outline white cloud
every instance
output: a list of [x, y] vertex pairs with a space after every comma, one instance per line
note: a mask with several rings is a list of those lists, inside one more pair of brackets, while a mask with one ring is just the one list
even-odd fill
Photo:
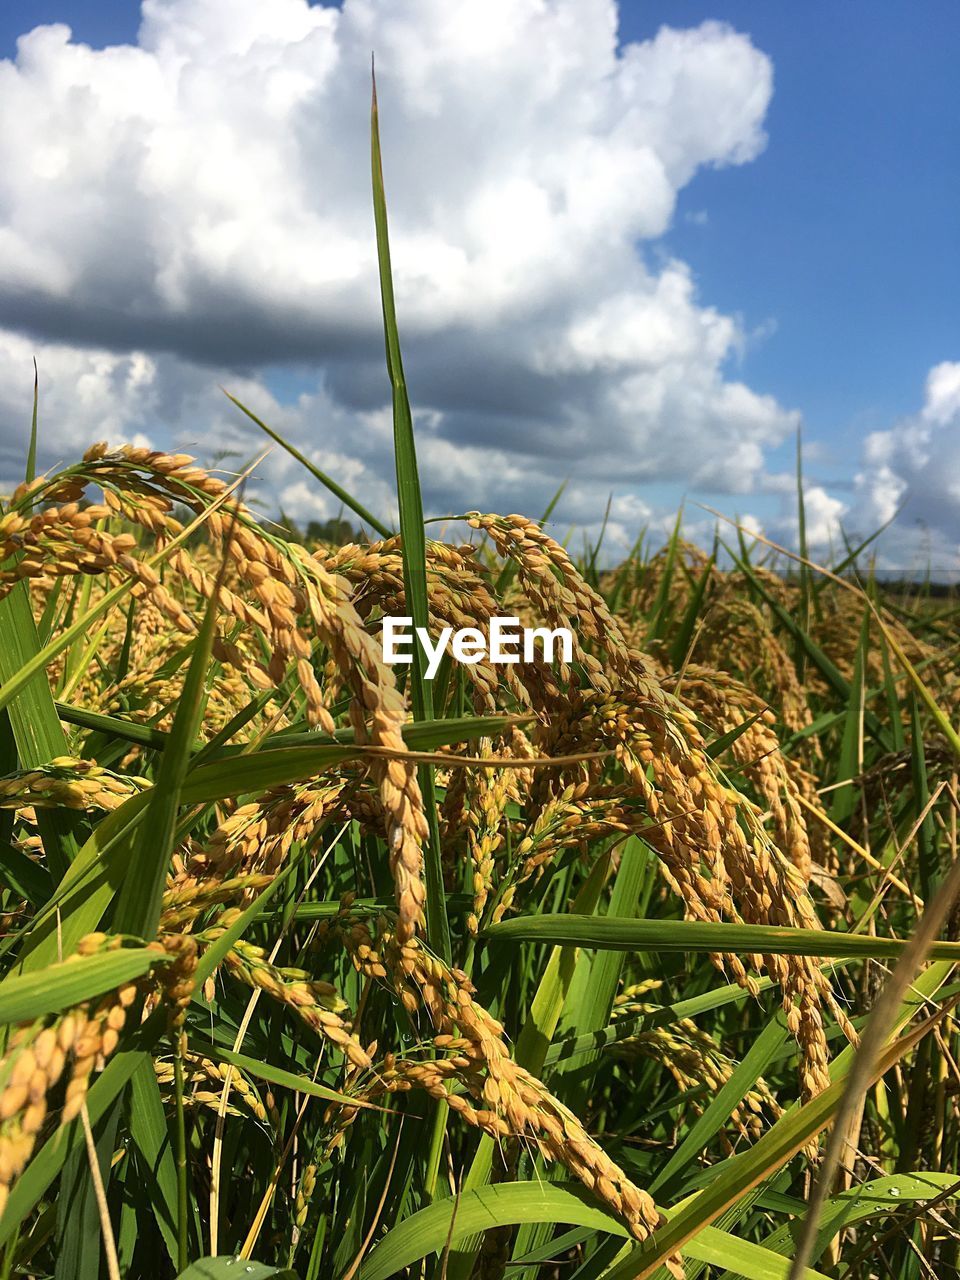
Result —
[[[824, 563], [846, 554], [848, 541], [853, 546], [893, 522], [864, 552], [881, 572], [922, 573], [930, 569], [944, 577], [956, 578], [960, 572], [960, 361], [945, 361], [929, 370], [922, 407], [887, 430], [870, 432], [862, 441], [860, 466], [851, 483], [809, 479], [811, 463], [823, 465], [828, 449], [804, 446], [805, 477], [804, 498], [807, 540], [814, 558]], [[794, 549], [800, 540], [796, 502], [796, 475], [789, 471], [762, 474], [756, 488], [756, 495], [770, 495], [771, 505], [762, 516], [741, 516], [739, 523]], [[707, 525], [698, 530], [701, 541], [710, 537]]]
[[[839, 539], [841, 523], [849, 510], [848, 504], [833, 496], [821, 485], [804, 485], [804, 507], [806, 534], [809, 546], [814, 549], [828, 549], [842, 552], [843, 548]], [[799, 522], [797, 522], [797, 541], [799, 538]]]
[[14, 332], [0, 332], [0, 483], [18, 483], [22, 478], [30, 432], [34, 378], [33, 357], [39, 355], [41, 396], [38, 420], [45, 459], [71, 461], [95, 439], [111, 436], [129, 440], [138, 435], [146, 439], [144, 428], [157, 409], [157, 362], [142, 352], [119, 354], [104, 350], [85, 350], [61, 344], [39, 344]]
[[881, 542], [881, 556], [886, 567], [909, 569], [931, 567], [956, 573], [960, 568], [960, 362], [947, 361], [934, 366], [927, 375], [924, 403], [919, 413], [898, 423], [890, 430], [871, 433], [865, 440], [862, 467], [855, 480], [857, 500], [854, 511], [858, 531], [868, 533], [900, 512], [898, 521]]
[[[105, 434], [149, 433], [250, 448], [253, 439], [215, 389], [218, 380], [249, 396], [323, 466], [378, 510], [389, 510], [392, 466], [368, 171], [369, 54], [376, 49], [395, 280], [428, 505], [438, 513], [485, 505], [538, 511], [561, 478], [575, 476], [562, 510], [595, 521], [612, 487], [623, 499], [649, 479], [749, 494], [762, 476], [766, 452], [795, 428], [796, 415], [726, 375], [746, 340], [737, 321], [702, 304], [685, 263], [649, 266], [637, 245], [670, 227], [678, 193], [700, 168], [747, 163], [761, 151], [772, 80], [771, 62], [744, 36], [714, 21], [619, 48], [614, 0], [347, 0], [340, 9], [284, 0], [145, 0], [139, 44], [96, 51], [73, 43], [65, 25], [40, 27], [20, 39], [17, 61], [0, 63], [0, 326], [0, 437], [7, 452], [20, 446], [23, 403], [3, 388], [20, 387], [35, 349], [49, 390], [47, 449]], [[270, 461], [267, 491], [301, 517], [327, 513], [326, 499], [310, 500], [286, 455]], [[266, 389], [282, 366], [313, 371], [314, 388], [289, 405]], [[636, 505], [616, 522], [628, 541], [640, 516]]]
[[929, 372], [926, 385], [926, 395], [922, 415], [924, 420], [938, 426], [946, 426], [960, 419], [960, 362], [951, 362], [947, 361], [937, 365]]

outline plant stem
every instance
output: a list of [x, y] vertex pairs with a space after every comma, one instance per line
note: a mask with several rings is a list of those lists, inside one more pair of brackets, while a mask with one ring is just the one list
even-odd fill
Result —
[[176, 1155], [178, 1215], [177, 1228], [178, 1270], [183, 1271], [188, 1265], [188, 1198], [186, 1134], [184, 1100], [183, 1037], [178, 1031], [173, 1038], [176, 1106]]

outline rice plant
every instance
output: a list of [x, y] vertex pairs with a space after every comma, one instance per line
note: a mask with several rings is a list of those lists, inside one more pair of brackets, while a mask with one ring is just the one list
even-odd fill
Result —
[[[187, 456], [100, 442], [54, 473], [25, 476], [0, 515], [0, 1023], [0, 1274], [75, 1280], [124, 1277], [290, 1277], [300, 1280], [711, 1277], [919, 1277], [957, 1274], [958, 1106], [958, 766], [957, 598], [906, 583], [886, 588], [861, 570], [870, 547], [851, 547], [830, 570], [721, 526], [712, 555], [674, 535], [663, 550], [604, 571], [597, 546], [576, 558], [535, 518], [463, 509], [460, 542], [435, 540], [424, 517], [391, 283], [386, 210], [374, 112], [373, 178], [387, 354], [394, 409], [399, 529], [300, 458], [370, 535], [309, 546], [248, 508], [238, 479], [214, 475]], [[380, 620], [403, 614], [434, 634], [507, 616], [574, 632], [571, 660], [442, 662], [436, 674], [383, 662]]]

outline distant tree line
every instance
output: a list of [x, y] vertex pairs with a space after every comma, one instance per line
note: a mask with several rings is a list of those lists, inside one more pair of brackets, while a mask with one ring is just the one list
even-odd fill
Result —
[[330, 518], [322, 521], [310, 520], [302, 530], [294, 520], [282, 511], [280, 516], [273, 525], [272, 531], [287, 541], [304, 544], [322, 543], [335, 546], [341, 546], [354, 542], [363, 540], [363, 536], [347, 521], [340, 517]]

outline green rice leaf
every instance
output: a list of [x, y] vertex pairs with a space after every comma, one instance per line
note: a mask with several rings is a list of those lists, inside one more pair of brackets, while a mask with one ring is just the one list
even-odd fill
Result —
[[48, 966], [40, 972], [10, 974], [0, 984], [0, 1024], [20, 1023], [58, 1013], [140, 977], [166, 960], [154, 950], [133, 947], [76, 958]]
[[[900, 955], [908, 943], [902, 940], [837, 932], [758, 925], [748, 925], [679, 920], [637, 920], [622, 918], [546, 914], [513, 918], [488, 927], [484, 936], [514, 942], [534, 942], [602, 949], [672, 953], [729, 953], [788, 954], [838, 958], [892, 958]], [[929, 958], [960, 961], [960, 942], [935, 942], [928, 951]]]
[[179, 807], [204, 704], [205, 683], [215, 632], [218, 595], [226, 562], [226, 554], [196, 642], [169, 737], [164, 751], [144, 822], [133, 848], [131, 861], [124, 879], [116, 911], [115, 928], [150, 938], [156, 935], [170, 860], [174, 849]]
[[[373, 195], [387, 368], [392, 390], [395, 455], [405, 598], [414, 628], [428, 629], [429, 618], [424, 521], [412, 417], [402, 363], [393, 287], [386, 204], [380, 146], [376, 86], [373, 81], [371, 108], [371, 148]], [[430, 833], [424, 856], [426, 895], [427, 936], [433, 949], [448, 962], [452, 955], [448, 922], [446, 916], [433, 768], [425, 763], [417, 771]], [[410, 672], [414, 719], [420, 721], [433, 719], [432, 683], [425, 678], [423, 650], [415, 644]]]
[[[409, 1218], [386, 1234], [361, 1267], [358, 1280], [386, 1280], [422, 1259], [442, 1252], [448, 1244], [455, 1245], [466, 1235], [511, 1224], [538, 1223], [583, 1225], [611, 1235], [627, 1238], [626, 1228], [612, 1215], [601, 1208], [583, 1188], [568, 1184], [549, 1184], [536, 1181], [484, 1187], [432, 1205]], [[732, 1263], [746, 1280], [785, 1280], [789, 1264], [773, 1252], [709, 1226], [687, 1245], [687, 1255], [722, 1265]], [[807, 1268], [804, 1280], [827, 1280], [822, 1274]]]
[[320, 469], [294, 445], [268, 425], [231, 393], [225, 389], [224, 393], [231, 402], [270, 438], [280, 445], [312, 475], [365, 523], [382, 537], [392, 537], [392, 530], [371, 513], [345, 489]]
[[239, 1276], [244, 1280], [299, 1280], [293, 1270], [240, 1259], [234, 1255], [222, 1255], [215, 1258], [207, 1258], [196, 1261], [179, 1274], [178, 1280], [237, 1280]]

